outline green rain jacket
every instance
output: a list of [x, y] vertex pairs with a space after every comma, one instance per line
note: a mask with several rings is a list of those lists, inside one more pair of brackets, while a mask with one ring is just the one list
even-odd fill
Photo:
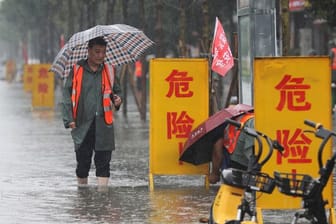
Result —
[[[237, 144], [235, 149], [233, 153], [231, 154], [230, 159], [244, 166], [248, 166], [249, 160], [253, 154], [254, 141], [254, 137], [253, 137], [242, 131], [241, 131], [237, 141]], [[254, 128], [254, 117], [246, 121], [245, 126], [244, 124], [245, 127]]]
[[[71, 132], [72, 137], [75, 145], [75, 150], [78, 150], [84, 139], [93, 121], [95, 120], [95, 151], [111, 151], [115, 149], [114, 132], [113, 124], [109, 125], [106, 124], [104, 118], [102, 90], [102, 73], [103, 65], [101, 65], [97, 72], [93, 72], [89, 67], [87, 60], [81, 60], [76, 64], [84, 67], [82, 82], [82, 87], [77, 110], [76, 127]], [[62, 112], [64, 127], [69, 129], [69, 123], [73, 122], [71, 96], [72, 90], [73, 70], [71, 70], [63, 88]], [[116, 76], [114, 78], [113, 93], [121, 97], [121, 90], [119, 81]]]

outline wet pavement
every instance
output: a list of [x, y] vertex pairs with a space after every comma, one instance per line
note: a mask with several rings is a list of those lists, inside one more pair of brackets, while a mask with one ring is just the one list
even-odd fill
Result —
[[[207, 216], [213, 199], [219, 185], [211, 186], [208, 191], [203, 186], [204, 178], [200, 176], [154, 176], [155, 189], [152, 193], [148, 188], [148, 153], [149, 143], [148, 122], [142, 122], [134, 104], [130, 98], [127, 117], [123, 117], [121, 112], [115, 113], [116, 149], [112, 155], [110, 183], [108, 188], [104, 190], [97, 188], [93, 168], [90, 174], [88, 187], [78, 188], [76, 184], [73, 145], [69, 130], [64, 129], [58, 107], [53, 110], [31, 110], [31, 94], [23, 92], [22, 83], [8, 83], [0, 80], [0, 140], [1, 144], [0, 153], [0, 223], [13, 224], [47, 223], [51, 224], [74, 223], [144, 223], [148, 224], [161, 223], [198, 223], [199, 218]], [[276, 212], [270, 212], [265, 215], [264, 223], [284, 223], [288, 218], [288, 214]], [[56, 106], [60, 97], [56, 93]]]

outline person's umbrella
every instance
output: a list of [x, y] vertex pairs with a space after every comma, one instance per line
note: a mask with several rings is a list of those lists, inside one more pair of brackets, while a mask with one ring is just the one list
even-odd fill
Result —
[[238, 104], [221, 110], [211, 116], [206, 120], [191, 131], [184, 145], [183, 150], [179, 159], [182, 161], [197, 165], [210, 162], [211, 160], [211, 154], [214, 142], [214, 135], [223, 135], [226, 124], [226, 119], [231, 119], [239, 116], [247, 112], [251, 112], [255, 109], [251, 106], [243, 104]]
[[74, 64], [81, 59], [87, 58], [88, 41], [99, 36], [103, 36], [107, 43], [106, 52], [105, 63], [111, 64], [115, 66], [118, 66], [136, 61], [138, 57], [144, 53], [146, 49], [155, 44], [140, 30], [131, 26], [123, 24], [116, 24], [114, 25], [98, 25], [89, 29], [74, 34], [58, 53], [53, 62], [50, 70], [63, 78], [67, 77], [73, 65]]

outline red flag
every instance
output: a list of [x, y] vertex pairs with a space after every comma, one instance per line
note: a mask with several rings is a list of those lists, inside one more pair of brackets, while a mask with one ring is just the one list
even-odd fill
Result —
[[216, 16], [216, 22], [214, 35], [212, 47], [212, 53], [213, 57], [212, 66], [212, 70], [217, 73], [223, 76], [225, 76], [228, 71], [232, 68], [234, 64], [234, 60], [227, 39], [223, 28], [218, 18]]

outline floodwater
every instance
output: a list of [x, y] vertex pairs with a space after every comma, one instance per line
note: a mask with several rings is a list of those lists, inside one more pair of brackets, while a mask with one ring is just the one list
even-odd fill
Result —
[[[207, 191], [204, 187], [204, 176], [154, 176], [155, 187], [153, 192], [148, 189], [148, 172], [149, 140], [148, 122], [142, 122], [134, 104], [129, 100], [128, 114], [126, 118], [118, 111], [115, 116], [115, 124], [117, 149], [112, 154], [110, 185], [107, 189], [101, 189], [97, 187], [93, 168], [90, 174], [88, 187], [77, 188], [74, 170], [75, 170], [75, 160], [72, 141], [68, 130], [64, 129], [58, 107], [54, 110], [31, 110], [31, 94], [24, 92], [21, 83], [8, 83], [4, 81], [0, 81], [0, 194], [0, 223], [13, 224], [24, 224], [46, 223], [50, 224], [77, 223], [97, 224], [104, 223], [144, 223], [148, 224], [161, 223], [197, 223], [201, 217], [208, 217], [210, 207], [219, 185], [212, 186]], [[265, 215], [265, 223], [284, 223], [287, 214], [270, 212]], [[60, 96], [56, 93], [56, 105]]]
[[173, 176], [154, 176], [155, 187], [153, 192], [149, 191], [148, 184], [148, 122], [141, 121], [134, 105], [129, 105], [127, 118], [123, 117], [121, 112], [116, 113], [116, 150], [112, 155], [110, 184], [107, 190], [98, 189], [94, 175], [94, 169], [90, 172], [89, 186], [84, 188], [77, 188], [75, 174], [75, 160], [72, 141], [69, 130], [64, 129], [58, 107], [54, 110], [31, 110], [31, 94], [23, 91], [22, 84], [0, 81], [0, 178], [0, 223], [35, 223], [88, 223], [92, 224], [97, 223], [198, 223], [199, 216], [207, 216], [209, 207], [215, 190], [204, 190], [204, 177], [198, 176], [177, 177]]

